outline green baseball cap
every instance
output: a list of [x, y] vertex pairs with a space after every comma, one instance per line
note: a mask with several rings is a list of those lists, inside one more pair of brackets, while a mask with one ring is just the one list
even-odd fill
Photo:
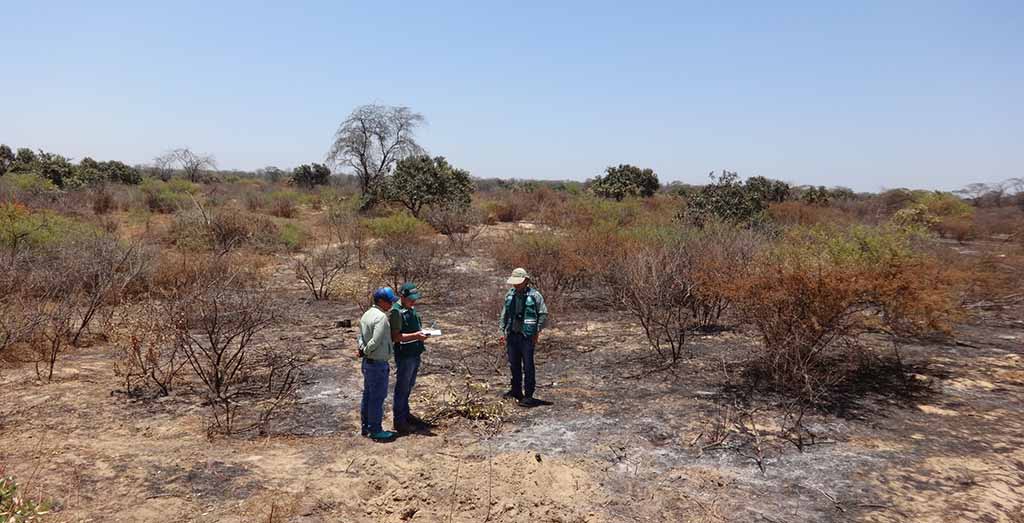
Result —
[[420, 298], [420, 294], [415, 284], [410, 282], [407, 282], [402, 285], [399, 290], [399, 295], [406, 298], [414, 300], [418, 300]]

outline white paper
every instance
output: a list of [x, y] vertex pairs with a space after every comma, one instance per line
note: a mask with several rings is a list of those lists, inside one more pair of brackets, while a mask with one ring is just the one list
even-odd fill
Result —
[[441, 336], [443, 332], [439, 329], [424, 329], [422, 332], [426, 335], [430, 337]]

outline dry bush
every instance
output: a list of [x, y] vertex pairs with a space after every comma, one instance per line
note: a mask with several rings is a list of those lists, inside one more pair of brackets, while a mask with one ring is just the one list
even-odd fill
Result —
[[684, 251], [674, 244], [650, 244], [637, 246], [627, 257], [620, 278], [621, 299], [626, 308], [640, 323], [650, 347], [662, 358], [670, 357], [670, 364], [675, 364], [682, 355], [687, 333], [692, 323], [692, 304], [695, 286], [691, 277], [690, 260]]
[[161, 397], [170, 393], [187, 361], [174, 342], [174, 329], [169, 312], [162, 303], [145, 297], [123, 308], [115, 330], [114, 345], [118, 355], [114, 365], [114, 372], [122, 381], [125, 394], [135, 396], [152, 392]]
[[855, 217], [838, 207], [830, 206], [811, 205], [800, 201], [785, 201], [787, 202], [771, 203], [768, 209], [768, 213], [774, 223], [785, 226], [812, 226], [820, 224], [849, 224], [855, 222]]
[[831, 229], [793, 230], [781, 242], [761, 256], [748, 276], [735, 284], [735, 299], [744, 316], [758, 331], [762, 341], [754, 371], [775, 388], [813, 403], [825, 402], [831, 390], [850, 375], [852, 367], [834, 364], [834, 357], [845, 358], [855, 366], [861, 350], [858, 336], [873, 330], [881, 330], [897, 337], [947, 331], [957, 316], [955, 302], [955, 281], [935, 260], [914, 251], [908, 237], [899, 230], [856, 227], [848, 230]]
[[694, 328], [709, 331], [720, 327], [722, 316], [732, 305], [730, 289], [735, 281], [744, 279], [751, 268], [754, 258], [766, 242], [764, 237], [753, 230], [722, 223], [708, 223], [702, 229], [687, 229], [683, 230], [681, 250], [688, 259], [687, 263], [693, 288], [690, 304]]
[[4, 278], [4, 298], [0, 300], [0, 308], [16, 308], [0, 322], [0, 336], [7, 338], [6, 347], [19, 342], [29, 347], [28, 359], [35, 364], [40, 379], [51, 380], [58, 358], [70, 347], [78, 345], [97, 319], [110, 319], [121, 304], [129, 289], [144, 274], [153, 255], [139, 244], [126, 244], [110, 236], [89, 234], [34, 248], [20, 255], [21, 260], [8, 266], [9, 272]]
[[486, 381], [473, 380], [467, 377], [461, 384], [451, 381], [439, 392], [427, 391], [424, 395], [424, 399], [430, 407], [426, 420], [433, 423], [446, 419], [462, 417], [469, 420], [482, 421], [490, 425], [492, 429], [500, 425], [506, 416], [506, 409], [505, 402], [499, 400]]
[[270, 194], [268, 206], [271, 215], [282, 218], [295, 218], [298, 214], [298, 208], [301, 197], [299, 193], [289, 190], [281, 190]]
[[247, 212], [231, 205], [218, 208], [207, 209], [196, 202], [193, 209], [181, 211], [176, 214], [169, 234], [175, 244], [186, 249], [201, 250], [210, 250], [219, 255], [223, 255], [246, 246], [250, 246], [265, 250], [276, 250], [279, 246], [293, 250], [301, 244], [301, 238], [292, 239], [286, 236], [289, 230], [280, 228], [267, 217]]
[[534, 193], [530, 191], [517, 191], [505, 190], [496, 194], [493, 198], [485, 201], [482, 206], [486, 214], [485, 220], [509, 223], [522, 221], [533, 214], [538, 207]]
[[973, 220], [969, 217], [956, 216], [954, 217], [945, 217], [932, 227], [942, 238], [949, 238], [954, 239], [960, 243], [966, 243], [977, 238], [977, 232]]
[[1021, 209], [1014, 207], [1005, 207], [1001, 208], [977, 208], [974, 217], [974, 227], [979, 238], [990, 239], [1010, 239], [1020, 242], [1024, 241], [1024, 213]]
[[396, 214], [371, 220], [367, 225], [372, 235], [378, 240], [375, 250], [381, 255], [381, 260], [384, 271], [384, 281], [397, 288], [403, 282], [415, 282], [419, 285], [429, 285], [438, 281], [450, 263], [447, 250], [435, 240], [433, 230], [428, 224], [406, 214]]
[[7, 360], [15, 359], [12, 353], [14, 348], [24, 343], [35, 339], [45, 319], [44, 312], [41, 307], [42, 303], [32, 288], [32, 279], [27, 267], [11, 264], [7, 264], [0, 269], [0, 369]]
[[327, 225], [333, 240], [340, 246], [350, 246], [355, 252], [357, 259], [357, 264], [359, 268], [365, 267], [367, 245], [370, 235], [366, 220], [362, 219], [351, 202], [339, 202], [331, 203], [328, 208], [326, 218]]
[[42, 380], [52, 381], [53, 375], [57, 360], [70, 346], [70, 339], [75, 331], [75, 304], [70, 294], [61, 293], [59, 289], [52, 289], [52, 292], [42, 297], [42, 303], [41, 308], [42, 320], [35, 339], [30, 342], [31, 352], [31, 360], [35, 365], [35, 371], [38, 378]]
[[117, 208], [117, 203], [114, 195], [108, 187], [104, 184], [97, 187], [92, 191], [92, 209], [95, 215], [104, 215]]
[[541, 232], [510, 234], [494, 246], [494, 257], [502, 269], [510, 271], [517, 267], [525, 267], [531, 276], [531, 284], [543, 294], [546, 302], [551, 310], [557, 310], [567, 295], [581, 288], [593, 276], [588, 273], [589, 262], [577, 249], [579, 237], [546, 231]]
[[71, 298], [76, 320], [70, 343], [75, 346], [99, 314], [113, 314], [114, 307], [119, 305], [130, 288], [146, 274], [154, 256], [153, 251], [140, 243], [126, 244], [111, 236], [104, 235], [79, 238], [66, 242], [60, 246], [53, 261], [55, 265], [50, 268], [51, 282], [55, 285], [51, 292], [63, 294]]
[[352, 250], [344, 245], [330, 245], [312, 249], [308, 255], [300, 255], [295, 260], [295, 268], [296, 276], [311, 292], [315, 300], [325, 300], [331, 298], [334, 288], [334, 282], [343, 269], [348, 266], [353, 256]]
[[140, 290], [164, 299], [173, 297], [194, 285], [205, 285], [229, 275], [233, 284], [245, 287], [255, 287], [265, 285], [268, 279], [267, 268], [271, 260], [267, 257], [256, 254], [241, 252], [236, 252], [223, 256], [170, 249], [162, 252], [148, 275], [148, 279]]
[[438, 232], [447, 238], [451, 246], [457, 253], [465, 255], [469, 252], [469, 248], [476, 243], [487, 227], [481, 210], [474, 207], [461, 208], [441, 207], [431, 207], [425, 213], [425, 220]]

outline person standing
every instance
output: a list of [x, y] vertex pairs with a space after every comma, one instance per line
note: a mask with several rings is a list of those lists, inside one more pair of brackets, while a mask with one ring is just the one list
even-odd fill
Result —
[[396, 375], [393, 408], [395, 430], [400, 433], [407, 433], [415, 431], [415, 425], [423, 425], [423, 421], [410, 413], [409, 399], [416, 380], [421, 361], [421, 355], [426, 349], [424, 341], [428, 336], [423, 333], [421, 318], [415, 307], [417, 301], [421, 296], [415, 284], [408, 281], [399, 288], [400, 303], [395, 303], [391, 311], [391, 319], [392, 339], [396, 342], [395, 349]]
[[540, 404], [533, 396], [536, 382], [534, 356], [537, 341], [547, 319], [548, 311], [541, 293], [530, 286], [530, 276], [524, 268], [516, 268], [506, 283], [513, 286], [506, 294], [499, 320], [501, 335], [501, 342], [505, 344], [511, 371], [511, 387], [504, 396], [518, 400], [520, 405], [530, 407]]
[[388, 312], [399, 299], [390, 287], [377, 288], [373, 295], [374, 305], [362, 315], [359, 324], [359, 353], [364, 380], [361, 407], [361, 434], [376, 441], [391, 441], [396, 433], [382, 429], [384, 403], [387, 395], [390, 368], [389, 364], [393, 351]]

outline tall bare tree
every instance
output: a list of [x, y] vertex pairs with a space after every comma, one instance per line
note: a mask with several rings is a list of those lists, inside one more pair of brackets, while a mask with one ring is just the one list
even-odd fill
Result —
[[199, 181], [200, 176], [206, 171], [216, 169], [216, 161], [213, 155], [195, 153], [188, 148], [179, 148], [168, 152], [154, 159], [154, 164], [162, 179], [166, 173], [175, 166], [180, 169], [190, 181], [195, 182]]
[[335, 134], [335, 140], [327, 155], [327, 160], [334, 165], [351, 168], [359, 179], [364, 209], [376, 204], [385, 178], [392, 170], [397, 161], [412, 155], [421, 154], [424, 150], [415, 142], [414, 130], [425, 121], [423, 116], [403, 106], [363, 105], [355, 109], [341, 124]]

